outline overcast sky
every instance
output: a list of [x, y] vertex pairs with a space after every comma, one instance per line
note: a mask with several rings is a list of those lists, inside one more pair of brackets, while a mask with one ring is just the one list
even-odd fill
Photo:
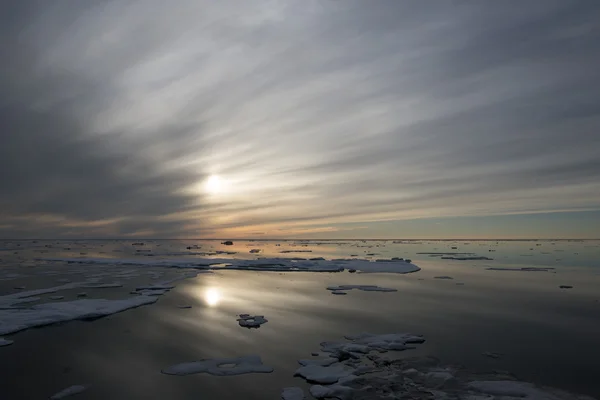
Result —
[[[3, 0], [0, 9], [0, 237], [317, 237], [447, 237], [460, 227], [462, 236], [492, 235], [502, 215], [514, 222], [497, 235], [523, 235], [532, 220], [515, 218], [514, 214], [573, 215], [573, 219], [535, 228], [553, 236], [600, 236], [600, 228], [590, 228], [579, 213], [600, 208], [600, 1], [456, 1], [355, 1], [145, 0], [141, 1]], [[220, 190], [209, 190], [204, 181], [214, 174], [220, 178]]]

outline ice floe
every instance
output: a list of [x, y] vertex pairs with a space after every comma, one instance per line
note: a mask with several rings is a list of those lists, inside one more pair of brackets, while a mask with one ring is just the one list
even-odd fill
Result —
[[334, 351], [332, 357], [336, 362], [330, 363], [329, 359], [321, 360], [299, 360], [303, 366], [296, 371], [295, 375], [300, 376], [312, 383], [319, 383], [311, 386], [309, 390], [312, 396], [318, 399], [333, 398], [344, 400], [357, 399], [388, 399], [392, 398], [425, 399], [507, 400], [593, 400], [589, 397], [577, 395], [551, 388], [536, 386], [531, 383], [519, 381], [508, 373], [498, 372], [480, 374], [456, 367], [443, 365], [434, 357], [390, 358], [371, 352], [375, 350], [380, 352], [405, 347], [408, 343], [420, 342], [424, 340], [421, 336], [409, 334], [393, 334], [379, 335], [363, 334], [354, 336], [345, 336], [350, 342], [325, 342], [321, 344], [323, 352]]
[[335, 292], [335, 294], [342, 294], [339, 292], [343, 292], [355, 289], [363, 291], [392, 292], [396, 292], [398, 289], [388, 288], [382, 287], [374, 285], [341, 285], [337, 286], [330, 286], [325, 289]]
[[116, 265], [132, 265], [179, 268], [190, 268], [200, 270], [240, 270], [263, 271], [274, 271], [278, 272], [287, 271], [334, 272], [340, 272], [346, 269], [352, 269], [364, 273], [409, 273], [419, 271], [419, 267], [405, 260], [397, 259], [379, 259], [375, 261], [360, 259], [337, 259], [327, 260], [319, 258], [309, 260], [300, 258], [259, 258], [252, 260], [247, 260], [228, 258], [160, 259], [129, 259], [107, 258], [42, 258], [38, 260], [73, 263]]
[[73, 395], [78, 394], [86, 390], [87, 388], [86, 386], [82, 385], [74, 385], [72, 386], [67, 388], [57, 393], [50, 397], [51, 400], [56, 400], [65, 398]]
[[454, 279], [453, 278], [449, 276], [435, 276], [434, 279], [450, 280]]
[[229, 376], [253, 373], [268, 373], [273, 372], [273, 368], [263, 364], [259, 355], [250, 355], [240, 357], [228, 358], [204, 359], [192, 362], [177, 364], [164, 369], [160, 372], [170, 375], [181, 375], [179, 376], [201, 373], [206, 373], [217, 376]]
[[6, 339], [0, 337], [0, 347], [7, 346], [13, 344], [14, 341]]
[[0, 310], [0, 335], [8, 334], [35, 327], [73, 320], [78, 320], [93, 319], [121, 312], [129, 309], [156, 302], [158, 298], [149, 296], [137, 296], [131, 298], [119, 300], [95, 299], [82, 299], [64, 302], [51, 303], [35, 305], [28, 308], [9, 308]]
[[260, 315], [255, 315], [255, 316], [248, 314], [240, 314], [238, 320], [237, 318], [238, 323], [241, 327], [252, 328], [259, 328], [260, 326], [268, 321], [264, 316]]

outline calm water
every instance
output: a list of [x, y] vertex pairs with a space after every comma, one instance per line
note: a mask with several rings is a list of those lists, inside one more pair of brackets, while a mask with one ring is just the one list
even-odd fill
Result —
[[[0, 349], [0, 399], [43, 399], [72, 384], [91, 384], [91, 388], [76, 398], [93, 399], [170, 398], [174, 399], [211, 398], [278, 399], [283, 386], [307, 386], [302, 379], [293, 377], [299, 358], [309, 358], [323, 340], [338, 340], [345, 334], [407, 332], [424, 334], [428, 341], [405, 355], [434, 355], [449, 364], [460, 364], [475, 371], [508, 370], [521, 379], [589, 395], [600, 398], [600, 382], [596, 379], [600, 358], [600, 241], [516, 242], [334, 242], [236, 242], [230, 247], [214, 241], [144, 241], [144, 246], [132, 246], [132, 241], [44, 242], [0, 242], [0, 295], [14, 293], [17, 285], [32, 289], [56, 286], [63, 279], [105, 271], [132, 270], [132, 266], [86, 266], [37, 260], [48, 257], [90, 257], [155, 259], [190, 258], [181, 252], [233, 251], [237, 254], [222, 257], [254, 258], [249, 249], [262, 249], [260, 256], [345, 257], [383, 258], [408, 257], [423, 270], [410, 274], [288, 273], [235, 271], [221, 271], [178, 282], [178, 287], [152, 304], [91, 322], [72, 322], [24, 331], [7, 337], [16, 343]], [[162, 375], [159, 370], [172, 364], [204, 358], [237, 356], [258, 353], [276, 372], [232, 377], [216, 377], [201, 374], [183, 377]], [[324, 287], [339, 284], [374, 284], [399, 289], [395, 293], [350, 292], [345, 296], [332, 296]], [[146, 275], [121, 280], [124, 288], [88, 290], [91, 298], [125, 298], [138, 283], [152, 280]], [[249, 330], [238, 327], [235, 318], [239, 313], [264, 314], [270, 321], [259, 329]], [[429, 256], [427, 252], [471, 253], [494, 260], [461, 261]], [[544, 272], [487, 270], [491, 268], [554, 267]], [[487, 351], [502, 353], [502, 358], [493, 359], [481, 355]], [[70, 301], [78, 290], [58, 292]], [[206, 293], [219, 293], [208, 305]], [[280, 251], [312, 250], [308, 253], [280, 253]], [[193, 305], [191, 309], [178, 309], [181, 304]], [[179, 272], [170, 268], [163, 277]], [[559, 285], [570, 285], [572, 289], [559, 289]], [[435, 279], [447, 275], [454, 279]], [[186, 250], [196, 244], [200, 249]]]

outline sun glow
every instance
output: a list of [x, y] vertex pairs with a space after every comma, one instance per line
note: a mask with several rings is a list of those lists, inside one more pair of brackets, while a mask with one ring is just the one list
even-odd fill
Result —
[[207, 304], [212, 307], [212, 306], [216, 306], [221, 300], [221, 294], [217, 289], [211, 288], [212, 289], [208, 289], [205, 293], [204, 298]]
[[223, 186], [220, 177], [216, 175], [212, 175], [206, 180], [205, 185], [205, 190], [209, 193], [213, 194], [218, 193], [221, 191]]

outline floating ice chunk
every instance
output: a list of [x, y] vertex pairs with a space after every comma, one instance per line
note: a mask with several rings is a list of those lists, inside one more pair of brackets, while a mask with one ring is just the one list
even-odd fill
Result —
[[[217, 376], [229, 376], [253, 373], [269, 373], [273, 371], [273, 368], [262, 364], [261, 358], [257, 355], [250, 355], [241, 357], [231, 358], [203, 359], [198, 361], [179, 364], [174, 365], [164, 369], [160, 372], [170, 375], [187, 375], [199, 373], [206, 373]], [[225, 365], [234, 365], [231, 367], [221, 367]]]
[[86, 390], [87, 388], [86, 386], [80, 385], [74, 385], [63, 390], [50, 397], [51, 400], [56, 400], [80, 393]]
[[483, 352], [482, 355], [487, 357], [497, 359], [501, 357], [503, 355], [500, 353], [493, 352], [487, 351], [485, 352]]
[[287, 387], [282, 390], [282, 392], [281, 396], [282, 400], [303, 400], [305, 397], [304, 391], [299, 387]]
[[335, 291], [330, 292], [334, 295], [347, 295], [347, 292], [334, 290]]
[[13, 344], [14, 341], [6, 339], [0, 337], [0, 347], [7, 346]]
[[250, 253], [254, 253], [253, 254], [257, 253], [261, 253], [263, 251], [260, 249], [252, 249], [248, 252]]
[[562, 289], [569, 289], [573, 288], [573, 286], [567, 285], [560, 285], [559, 288]]
[[357, 335], [349, 335], [344, 337], [352, 342], [351, 343], [343, 342], [325, 342], [321, 343], [322, 351], [325, 352], [337, 354], [337, 356], [342, 355], [352, 357], [353, 353], [367, 353], [372, 350], [382, 351], [386, 351], [390, 350], [397, 351], [405, 350], [411, 348], [408, 344], [417, 343], [422, 343], [426, 340], [420, 335], [415, 335], [406, 333], [396, 334], [374, 334], [364, 333]]
[[327, 357], [329, 358], [321, 359], [302, 359], [298, 360], [298, 363], [303, 366], [317, 365], [326, 367], [338, 362], [338, 359], [331, 357]]
[[25, 288], [25, 286], [19, 286], [14, 288], [16, 290], [24, 290]]
[[453, 278], [449, 276], [437, 276], [433, 278], [438, 279], [452, 280]]
[[81, 299], [72, 301], [35, 305], [29, 308], [19, 309], [6, 309], [0, 310], [0, 335], [12, 333], [34, 327], [73, 320], [82, 319], [90, 319], [97, 318], [121, 312], [129, 309], [156, 302], [157, 298], [148, 296], [138, 296], [121, 300], [93, 299]]
[[397, 289], [381, 287], [374, 285], [341, 285], [339, 286], [331, 286], [327, 287], [327, 290], [334, 291], [345, 291], [349, 290], [356, 289], [364, 291], [368, 291], [391, 292], [396, 292]]
[[308, 380], [306, 381], [324, 384], [330, 384], [338, 382], [342, 378], [353, 374], [354, 370], [350, 369], [343, 365], [319, 366], [321, 365], [307, 365], [299, 368], [295, 371], [295, 376], [300, 376]]
[[77, 297], [86, 297], [87, 295], [87, 293], [85, 292], [79, 292], [81, 293], [77, 293]]
[[269, 321], [263, 317], [265, 316], [258, 315], [254, 316], [247, 314], [240, 314], [238, 319], [237, 320], [239, 324], [241, 327], [252, 328], [257, 328]]
[[493, 260], [493, 258], [491, 258], [483, 256], [463, 257], [446, 256], [442, 256], [441, 259], [448, 260]]
[[419, 267], [404, 260], [379, 260], [374, 262], [369, 260], [355, 259], [311, 260], [302, 260], [291, 258], [260, 258], [253, 260], [218, 258], [173, 259], [169, 260], [158, 259], [128, 259], [106, 258], [40, 258], [39, 260], [89, 264], [130, 265], [158, 266], [176, 268], [191, 268], [201, 270], [239, 270], [262, 271], [274, 271], [278, 272], [287, 271], [336, 272], [340, 272], [346, 269], [353, 269], [365, 273], [383, 272], [388, 273], [407, 273], [419, 271]]
[[49, 296], [49, 299], [54, 300], [60, 300], [64, 299], [64, 296]]
[[178, 305], [177, 307], [181, 309], [189, 309], [193, 307], [190, 305]]
[[311, 386], [309, 390], [312, 396], [318, 399], [325, 398], [333, 398], [345, 400], [351, 398], [354, 389], [346, 386], [334, 384], [329, 386], [315, 385]]

